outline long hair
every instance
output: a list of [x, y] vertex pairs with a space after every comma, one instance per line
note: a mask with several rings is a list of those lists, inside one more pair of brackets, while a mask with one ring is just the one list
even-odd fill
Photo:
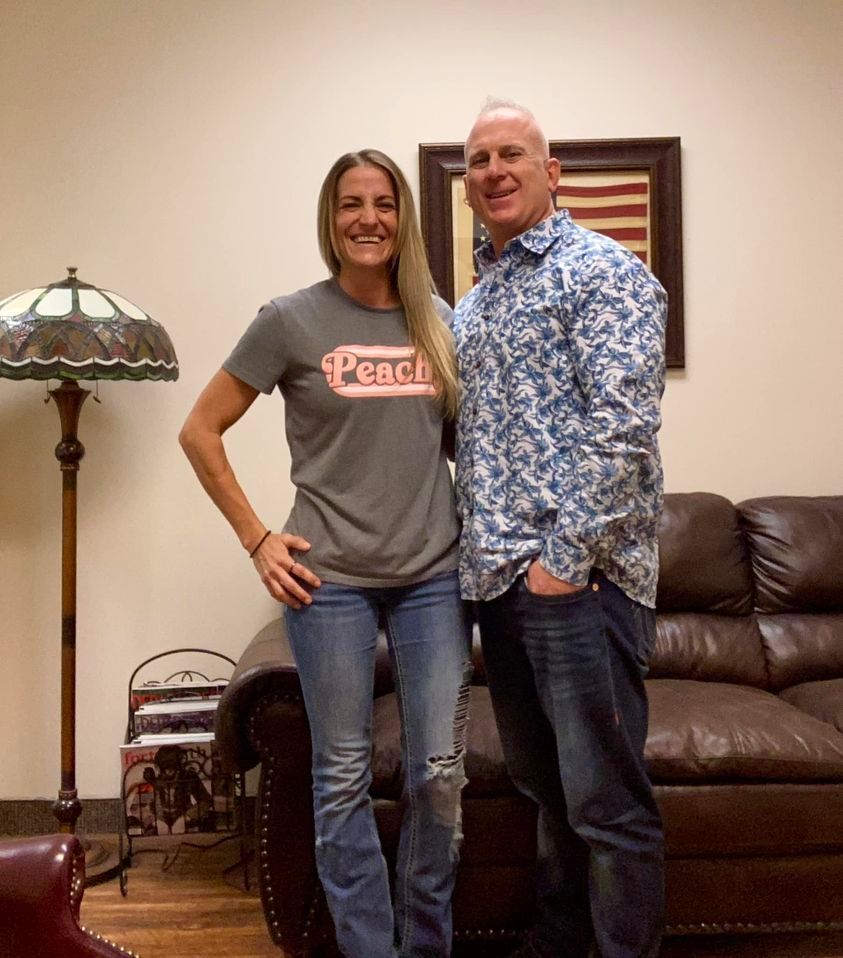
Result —
[[405, 311], [410, 339], [414, 348], [430, 365], [433, 383], [444, 414], [450, 418], [456, 418], [458, 387], [453, 336], [437, 312], [432, 300], [435, 290], [418, 224], [414, 201], [403, 173], [389, 157], [377, 150], [365, 149], [343, 155], [334, 163], [323, 182], [318, 201], [318, 235], [320, 252], [333, 277], [339, 276], [342, 264], [337, 252], [336, 221], [339, 180], [346, 171], [354, 167], [369, 166], [381, 168], [391, 180], [396, 196], [398, 215], [398, 226], [391, 269], [391, 280]]

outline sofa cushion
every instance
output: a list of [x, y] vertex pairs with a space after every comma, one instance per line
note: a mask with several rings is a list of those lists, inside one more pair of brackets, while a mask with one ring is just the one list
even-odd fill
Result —
[[[465, 771], [468, 781], [463, 794], [467, 797], [481, 795], [486, 796], [511, 795], [514, 788], [506, 772], [500, 740], [498, 735], [488, 688], [484, 686], [471, 686], [466, 739]], [[395, 692], [375, 699], [373, 707], [373, 722], [372, 793], [379, 798], [396, 798], [400, 796], [403, 773], [400, 740], [400, 719]]]
[[757, 614], [757, 620], [766, 656], [771, 688], [775, 690], [805, 682], [843, 676], [843, 613], [782, 613], [773, 615]]
[[658, 529], [660, 563], [657, 602], [659, 612], [708, 612], [726, 615], [747, 615], [753, 607], [750, 563], [734, 507], [726, 498], [708, 493], [677, 493], [664, 496], [664, 506]]
[[743, 781], [738, 783], [658, 785], [655, 792], [663, 818], [665, 834], [671, 857], [782, 856], [843, 850], [843, 783], [756, 783]]
[[[843, 781], [843, 733], [766, 691], [725, 683], [667, 679], [647, 680], [650, 720], [645, 759], [655, 782], [711, 782], [737, 780], [781, 782]], [[467, 732], [465, 769], [468, 780], [465, 797], [510, 795], [514, 789], [506, 772], [488, 688], [472, 686]], [[399, 715], [396, 696], [392, 693], [375, 700], [373, 710], [373, 793], [376, 797], [397, 799], [401, 794], [402, 774]]]
[[654, 781], [712, 782], [737, 779], [744, 780], [790, 782], [815, 781], [843, 781], [843, 735], [833, 727], [803, 712], [769, 692], [738, 685], [670, 679], [648, 680], [647, 686], [650, 709], [650, 723], [645, 755]]
[[754, 616], [726, 616], [692, 612], [660, 614], [657, 618], [657, 636], [653, 652], [650, 658], [650, 677], [655, 678], [685, 678], [695, 680], [729, 682], [765, 687], [768, 681], [767, 670], [760, 636]]
[[836, 727], [839, 731], [843, 732], [843, 678], [804, 683], [784, 690], [779, 694], [783, 700], [809, 714]]
[[736, 507], [748, 543], [755, 580], [757, 610], [764, 612], [810, 611], [815, 612], [843, 610], [843, 496], [797, 497], [779, 496], [746, 500]]

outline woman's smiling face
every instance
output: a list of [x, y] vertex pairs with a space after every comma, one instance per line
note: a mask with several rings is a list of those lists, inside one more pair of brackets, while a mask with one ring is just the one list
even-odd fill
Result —
[[336, 252], [341, 264], [341, 270], [354, 269], [378, 269], [390, 273], [398, 227], [398, 206], [393, 185], [386, 171], [377, 166], [359, 166], [348, 169], [338, 181], [335, 223]]

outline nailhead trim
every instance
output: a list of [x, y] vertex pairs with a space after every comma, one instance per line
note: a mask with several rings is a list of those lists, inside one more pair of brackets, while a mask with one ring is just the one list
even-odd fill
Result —
[[71, 879], [69, 895], [73, 917], [80, 930], [88, 936], [117, 950], [120, 954], [125, 955], [129, 958], [140, 958], [136, 953], [126, 950], [109, 939], [90, 930], [79, 922], [80, 908], [85, 886], [84, 865], [84, 856], [77, 857], [73, 856], [71, 863]]
[[90, 937], [117, 950], [120, 954], [128, 956], [128, 958], [141, 958], [137, 953], [129, 951], [116, 944], [111, 940], [91, 931], [84, 926], [79, 926], [81, 930]]
[[302, 705], [302, 699], [300, 695], [289, 693], [276, 693], [260, 700], [254, 711], [249, 718], [247, 733], [250, 742], [254, 750], [260, 754], [263, 761], [274, 764], [275, 758], [271, 751], [265, 747], [256, 730], [256, 725], [262, 714], [267, 708], [279, 702]]
[[74, 920], [81, 931], [88, 936], [113, 948], [121, 954], [133, 958], [140, 958], [136, 953], [126, 950], [109, 939], [90, 930], [79, 922], [81, 902], [84, 893], [85, 883], [84, 856], [80, 855], [71, 857], [70, 867], [71, 871], [69, 894], [69, 902]]
[[[712, 935], [728, 933], [776, 933], [799, 932], [826, 932], [843, 930], [843, 921], [821, 922], [793, 922], [757, 923], [701, 923], [666, 926], [666, 935], [674, 936], [696, 934], [701, 935]], [[490, 929], [482, 928], [455, 929], [454, 936], [455, 940], [468, 941], [482, 939], [514, 938], [521, 932], [510, 928]]]
[[84, 855], [72, 856], [71, 861], [71, 877], [69, 894], [71, 910], [74, 918], [78, 925], [82, 897], [84, 893], [85, 882], [84, 867]]
[[[264, 710], [279, 702], [302, 705], [302, 696], [289, 693], [278, 693], [261, 700], [250, 717], [248, 725], [248, 736], [253, 749], [259, 754], [264, 765], [262, 772], [264, 779], [260, 812], [260, 831], [258, 839], [260, 862], [259, 875], [266, 915], [266, 920], [275, 944], [282, 946], [286, 944], [281, 938], [280, 925], [275, 906], [275, 891], [272, 885], [269, 858], [268, 826], [270, 818], [269, 811], [275, 775], [276, 756], [263, 743], [257, 732], [257, 724]], [[319, 896], [321, 892], [321, 886], [317, 886], [309, 907], [301, 937], [304, 942], [309, 941], [319, 907]]]
[[493, 940], [500, 940], [513, 939], [523, 933], [523, 929], [509, 928], [481, 928], [455, 929], [453, 933], [454, 939], [458, 941]]

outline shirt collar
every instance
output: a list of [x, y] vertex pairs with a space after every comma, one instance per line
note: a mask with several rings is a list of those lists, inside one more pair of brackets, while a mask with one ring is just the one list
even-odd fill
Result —
[[[573, 225], [568, 209], [562, 209], [542, 220], [530, 229], [508, 241], [505, 245], [501, 257], [515, 255], [521, 249], [540, 255], [546, 252], [549, 247]], [[478, 271], [487, 270], [498, 261], [491, 241], [487, 241], [475, 251], [475, 259]]]

